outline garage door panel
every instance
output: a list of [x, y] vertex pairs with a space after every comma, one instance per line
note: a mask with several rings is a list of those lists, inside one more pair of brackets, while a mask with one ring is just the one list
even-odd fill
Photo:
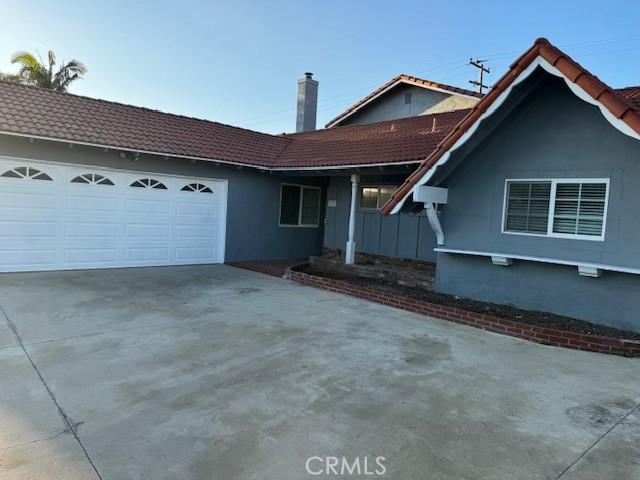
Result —
[[67, 212], [71, 214], [76, 213], [83, 214], [87, 212], [107, 212], [117, 214], [118, 206], [118, 199], [116, 198], [103, 197], [79, 196], [74, 195], [67, 197], [66, 205]]
[[6, 249], [0, 250], [0, 270], [12, 271], [35, 270], [55, 266], [57, 253], [55, 249], [31, 249], [27, 250], [23, 249]]
[[102, 249], [90, 248], [92, 249], [82, 248], [76, 249], [68, 248], [65, 251], [65, 262], [72, 264], [105, 263], [106, 262], [110, 263], [118, 261], [118, 249], [116, 248], [107, 249], [107, 248]]
[[201, 226], [197, 225], [178, 225], [176, 229], [176, 239], [196, 239], [207, 238], [216, 239], [216, 228], [204, 225]]
[[116, 238], [118, 235], [118, 223], [101, 223], [85, 222], [69, 221], [65, 223], [65, 237], [80, 237], [88, 239], [101, 238]]
[[26, 211], [39, 210], [56, 212], [56, 195], [52, 193], [23, 192], [7, 190], [3, 191], [0, 184], [0, 210], [8, 209]]
[[161, 201], [157, 200], [127, 199], [125, 205], [125, 209], [127, 213], [134, 214], [169, 215], [171, 214], [171, 203], [164, 199]]
[[177, 215], [181, 217], [183, 216], [190, 217], [188, 216], [209, 217], [215, 217], [217, 213], [217, 206], [213, 201], [210, 203], [197, 203], [177, 202]]
[[151, 246], [147, 248], [125, 248], [125, 260], [129, 262], [146, 262], [169, 263], [170, 259], [170, 247], [155, 247]]
[[188, 262], [189, 261], [199, 262], [204, 261], [207, 259], [215, 258], [215, 253], [214, 248], [208, 247], [186, 247], [176, 247], [176, 260]]
[[126, 224], [124, 235], [125, 239], [159, 239], [157, 238], [168, 239], [171, 237], [171, 226], [167, 224], [154, 224], [136, 223], [134, 224]]
[[25, 221], [17, 220], [15, 221], [0, 221], [0, 238], [33, 238], [38, 239], [49, 238], [47, 239], [55, 238], [57, 234], [57, 224], [54, 222], [32, 221]]
[[[33, 162], [8, 162], [0, 157], [0, 174], [11, 166], [34, 168], [50, 176], [51, 180], [37, 180], [33, 178], [0, 178], [0, 271], [46, 270], [202, 263], [215, 263], [223, 261], [225, 211], [222, 207], [226, 190], [224, 183], [214, 180], [205, 181], [158, 175], [130, 173], [105, 169]], [[142, 186], [134, 187], [129, 186], [140, 179], [153, 179]], [[186, 185], [195, 185], [198, 189], [187, 192], [180, 191]], [[167, 189], [154, 188], [156, 180]], [[113, 185], [99, 184], [106, 177]], [[215, 193], [206, 192], [207, 187]]]

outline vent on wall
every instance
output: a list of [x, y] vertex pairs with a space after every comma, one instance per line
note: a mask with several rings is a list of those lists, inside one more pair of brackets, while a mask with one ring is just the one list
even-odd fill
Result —
[[405, 93], [404, 96], [404, 104], [411, 104], [412, 98], [412, 94], [410, 93]]

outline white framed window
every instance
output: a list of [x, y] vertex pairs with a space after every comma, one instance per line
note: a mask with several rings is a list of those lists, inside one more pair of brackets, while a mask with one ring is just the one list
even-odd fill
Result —
[[281, 189], [279, 225], [282, 227], [319, 227], [320, 211], [321, 188], [294, 184], [282, 183]]
[[597, 179], [506, 179], [502, 223], [502, 233], [604, 241], [610, 181], [607, 177]]
[[375, 186], [368, 186], [364, 185], [364, 186], [359, 187], [359, 203], [360, 209], [367, 209], [376, 210], [381, 209], [390, 198], [397, 188], [396, 186], [383, 185]]

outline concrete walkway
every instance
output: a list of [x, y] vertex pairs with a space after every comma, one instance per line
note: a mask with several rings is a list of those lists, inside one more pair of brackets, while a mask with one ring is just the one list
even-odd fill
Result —
[[423, 479], [640, 479], [640, 361], [631, 359], [547, 347], [397, 310], [228, 266], [191, 267], [0, 275], [0, 476], [2, 480], [55, 478], [74, 479], [268, 479], [338, 478], [307, 474], [304, 463], [311, 456], [347, 457], [348, 461], [385, 456], [386, 476], [364, 478]]

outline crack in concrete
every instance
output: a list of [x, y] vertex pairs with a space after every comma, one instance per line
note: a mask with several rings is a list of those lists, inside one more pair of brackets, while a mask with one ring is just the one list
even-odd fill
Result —
[[[61, 342], [97, 336], [108, 335], [112, 333], [119, 333], [138, 330], [149, 330], [156, 331], [164, 327], [168, 329], [189, 329], [194, 327], [192, 326], [211, 322], [207, 319], [192, 323], [188, 326], [177, 325], [167, 326], [165, 322], [152, 323], [138, 326], [111, 329], [94, 332], [90, 332], [82, 334], [69, 336], [52, 338], [31, 342], [24, 343], [25, 346], [33, 346], [42, 345], [50, 343]], [[5, 348], [11, 348], [20, 347], [17, 344], [0, 347], [0, 349]], [[188, 317], [190, 320], [192, 317]]]
[[6, 322], [16, 338], [18, 345], [25, 355], [53, 402], [59, 414], [67, 426], [68, 431], [73, 434], [74, 437], [84, 454], [87, 460], [96, 474], [99, 480], [103, 480], [100, 474], [79, 437], [74, 427], [74, 425], [64, 411], [54, 394], [28, 352], [16, 327], [9, 317], [2, 305], [0, 305], [0, 313], [5, 317]]
[[571, 470], [571, 468], [581, 461], [584, 458], [608, 435], [617, 427], [621, 424], [631, 415], [637, 410], [640, 409], [640, 402], [636, 406], [631, 409], [606, 431], [590, 446], [583, 452], [579, 455], [577, 459], [567, 466], [554, 480], [558, 480], [562, 478], [565, 474]]
[[68, 429], [64, 429], [64, 430], [45, 438], [33, 440], [1, 448], [0, 447], [0, 452], [7, 450], [26, 446], [51, 440], [57, 438], [57, 437], [66, 433], [70, 433]]

